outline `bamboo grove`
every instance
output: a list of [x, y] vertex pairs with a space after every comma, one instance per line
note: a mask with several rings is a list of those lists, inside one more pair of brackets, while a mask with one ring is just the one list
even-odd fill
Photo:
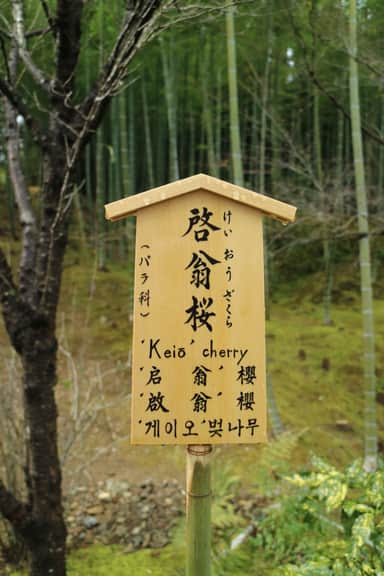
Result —
[[[355, 232], [352, 224], [347, 230], [344, 218], [354, 215], [352, 138], [350, 124], [348, 78], [348, 12], [346, 3], [315, 0], [311, 2], [260, 1], [241, 3], [230, 10], [213, 8], [200, 18], [184, 19], [163, 22], [165, 30], [144, 48], [131, 67], [127, 81], [115, 95], [107, 116], [88, 147], [78, 179], [80, 204], [84, 211], [99, 212], [105, 202], [201, 171], [297, 202], [303, 215], [319, 219], [318, 237], [344, 237]], [[382, 129], [384, 121], [384, 103], [381, 84], [381, 48], [380, 22], [384, 19], [384, 6], [377, 2], [364, 2], [360, 10], [358, 23], [361, 108], [367, 184], [372, 215], [378, 214], [384, 179]], [[79, 90], [90, 88], [108, 50], [110, 38], [119, 21], [119, 3], [111, 7], [102, 0], [95, 7], [89, 7], [90, 22], [83, 41], [86, 45], [82, 58], [83, 73]], [[25, 129], [25, 162], [31, 189], [37, 195], [41, 183], [37, 153]]]
[[[128, 77], [116, 91], [105, 117], [86, 148], [78, 176], [71, 241], [96, 250], [100, 269], [106, 266], [109, 260], [123, 257], [131, 247], [132, 223], [110, 230], [104, 222], [103, 204], [194, 173], [205, 172], [298, 205], [300, 218], [296, 226], [282, 233], [272, 226], [265, 227], [267, 244], [266, 281], [272, 286], [280, 280], [322, 269], [324, 323], [332, 322], [332, 288], [334, 267], [341, 261], [359, 262], [371, 271], [362, 284], [363, 294], [372, 294], [371, 285], [382, 269], [383, 255], [384, 118], [383, 67], [382, 58], [383, 48], [384, 4], [379, 0], [358, 1], [356, 27], [350, 26], [356, 1], [338, 0], [254, 0], [231, 4], [202, 2], [199, 10], [190, 2], [176, 2], [171, 13], [163, 17], [159, 32], [143, 47], [130, 66]], [[77, 90], [87, 94], [104, 64], [120, 19], [121, 2], [109, 4], [103, 0], [83, 5], [87, 13]], [[38, 204], [41, 185], [40, 156], [21, 117], [19, 128], [23, 134], [23, 162], [32, 199]], [[0, 166], [13, 234], [18, 233], [4, 151]], [[367, 392], [367, 404], [374, 393], [374, 341], [365, 339], [366, 377], [371, 380]], [[32, 0], [27, 3], [30, 25], [36, 27], [43, 18], [43, 10]], [[371, 424], [366, 448], [376, 460], [376, 431]], [[27, 96], [43, 112], [45, 104], [31, 91]], [[364, 316], [372, 316], [372, 302], [364, 301]], [[41, 64], [49, 62], [49, 53], [37, 54]], [[39, 37], [31, 42], [34, 55], [39, 49]], [[374, 333], [373, 322], [364, 326], [364, 333]], [[368, 419], [374, 422], [375, 414], [368, 408]], [[365, 174], [355, 170], [356, 165], [364, 166]], [[356, 201], [355, 186], [361, 191]], [[362, 137], [362, 146], [355, 140]]]

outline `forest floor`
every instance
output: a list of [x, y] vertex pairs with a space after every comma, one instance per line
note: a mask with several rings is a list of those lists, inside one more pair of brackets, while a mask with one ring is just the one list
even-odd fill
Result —
[[[129, 442], [130, 409], [131, 281], [130, 271], [120, 266], [110, 265], [107, 271], [98, 271], [93, 267], [79, 266], [73, 255], [68, 258], [59, 320], [60, 348], [60, 379], [57, 390], [62, 417], [62, 436], [74, 438], [68, 449], [66, 483], [90, 480], [104, 481], [113, 476], [126, 481], [162, 480], [170, 477], [183, 482], [185, 449], [181, 447], [131, 446]], [[364, 400], [362, 381], [362, 338], [357, 266], [350, 265], [335, 271], [330, 325], [323, 325], [322, 284], [321, 274], [303, 278], [272, 291], [270, 307], [270, 319], [267, 323], [267, 348], [268, 368], [281, 419], [285, 427], [298, 436], [292, 462], [294, 466], [305, 466], [311, 450], [337, 465], [342, 465], [363, 454]], [[378, 391], [377, 400], [379, 432], [384, 422], [384, 330], [384, 281], [376, 286], [375, 317], [376, 331]], [[218, 462], [225, 461], [238, 474], [256, 465], [263, 447], [229, 446], [216, 449]], [[243, 481], [252, 483], [252, 477], [247, 473]], [[380, 436], [381, 448], [384, 436]]]
[[[167, 500], [169, 511], [164, 510], [164, 526], [160, 522], [158, 530], [171, 534], [175, 518], [182, 516], [185, 457], [185, 447], [131, 446], [129, 442], [132, 280], [130, 269], [112, 263], [105, 271], [97, 270], [94, 262], [81, 262], [77, 253], [70, 251], [67, 257], [58, 323], [60, 343], [57, 397], [59, 406], [60, 446], [63, 463], [65, 491], [73, 544], [79, 545], [78, 536], [83, 531], [83, 545], [107, 539], [90, 537], [104, 524], [113, 536], [104, 514], [112, 521], [115, 515], [107, 502], [121, 502], [122, 495], [111, 497], [111, 486], [119, 485], [132, 495], [126, 516], [137, 516], [131, 527], [133, 535], [142, 537], [139, 547], [151, 547], [151, 535], [136, 526], [146, 526], [143, 507], [162, 515], [157, 503]], [[272, 288], [270, 307], [271, 316], [267, 323], [267, 351], [269, 372], [280, 415], [287, 432], [284, 441], [263, 446], [225, 446], [214, 449], [214, 474], [219, 478], [223, 473], [230, 487], [232, 478], [237, 478], [237, 492], [257, 493], [260, 486], [286, 473], [307, 467], [312, 452], [340, 467], [363, 455], [364, 411], [361, 359], [362, 347], [360, 304], [358, 289], [358, 266], [347, 265], [336, 270], [334, 281], [331, 325], [324, 325], [322, 302], [323, 281], [320, 273]], [[375, 305], [378, 389], [377, 399], [380, 451], [384, 445], [384, 354], [384, 282], [377, 284]], [[108, 574], [123, 574], [120, 569], [128, 560], [121, 561], [115, 573], [111, 567], [111, 550], [93, 548], [86, 573], [102, 574], [103, 555], [109, 563]], [[159, 574], [170, 552], [140, 551], [144, 575], [151, 563], [151, 574], [157, 574], [153, 563], [159, 562]], [[0, 351], [6, 374], [16, 376], [19, 368], [2, 332], [0, 336]], [[110, 543], [121, 542], [123, 554], [132, 549], [129, 542], [110, 537]], [[152, 502], [140, 492], [140, 486], [157, 493]], [[72, 576], [83, 573], [77, 570], [80, 552], [73, 559]], [[180, 561], [180, 551], [173, 551], [173, 557]], [[86, 503], [81, 493], [89, 494]], [[86, 517], [93, 526], [86, 527]], [[123, 518], [119, 526], [127, 525]]]

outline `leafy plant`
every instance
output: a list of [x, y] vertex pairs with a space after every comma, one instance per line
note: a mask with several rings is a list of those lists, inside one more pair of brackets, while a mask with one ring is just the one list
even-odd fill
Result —
[[276, 480], [292, 472], [292, 460], [294, 451], [297, 449], [300, 439], [305, 433], [305, 429], [299, 430], [289, 430], [284, 432], [263, 447], [260, 457], [257, 462], [257, 466], [255, 472], [255, 481], [257, 485], [258, 492], [264, 495], [267, 495], [276, 488]]
[[257, 533], [253, 541], [256, 553], [261, 554], [273, 565], [277, 566], [283, 563], [292, 562], [299, 558], [305, 557], [309, 549], [314, 549], [319, 540], [325, 537], [333, 527], [322, 519], [313, 506], [308, 506], [303, 492], [297, 491], [283, 496], [281, 501], [270, 506], [266, 511], [266, 515], [257, 528]]
[[366, 473], [361, 464], [356, 461], [344, 471], [340, 471], [314, 456], [312, 473], [306, 474], [296, 474], [287, 480], [294, 488], [294, 492], [285, 497], [280, 507], [271, 511], [262, 524], [259, 534], [255, 540], [257, 546], [263, 545], [268, 553], [274, 556], [274, 562], [289, 561], [287, 565], [277, 569], [274, 574], [284, 576], [384, 576], [384, 473], [382, 469], [374, 473]]

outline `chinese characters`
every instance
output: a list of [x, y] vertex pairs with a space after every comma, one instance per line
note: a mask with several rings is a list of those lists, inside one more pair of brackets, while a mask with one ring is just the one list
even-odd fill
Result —
[[[185, 268], [187, 270], [191, 269], [191, 276], [190, 283], [197, 289], [204, 289], [209, 291], [211, 287], [211, 275], [212, 267], [220, 264], [220, 260], [209, 254], [206, 250], [199, 249], [191, 255], [191, 259]], [[194, 333], [201, 328], [205, 328], [211, 333], [213, 329], [212, 320], [216, 315], [214, 308], [214, 303], [211, 297], [200, 296], [194, 294], [192, 297], [192, 305], [185, 310], [187, 317], [185, 324], [190, 325]], [[204, 206], [200, 208], [191, 208], [186, 232], [183, 234], [183, 238], [193, 232], [195, 243], [207, 242], [211, 233], [216, 233], [220, 231], [220, 227], [214, 224], [211, 219], [214, 214]]]
[[150, 277], [151, 257], [151, 249], [149, 244], [142, 244], [140, 247], [137, 264], [140, 271], [139, 274], [140, 282], [140, 288], [138, 296], [138, 300], [140, 307], [140, 311], [139, 313], [142, 318], [146, 318], [150, 316], [150, 306], [151, 296], [150, 289], [145, 286], [148, 281]]
[[[146, 219], [148, 234], [140, 234], [136, 249], [135, 319], [139, 319], [140, 338], [135, 340], [134, 359], [139, 358], [139, 366], [133, 365], [132, 420], [134, 444], [243, 443], [259, 441], [265, 437], [263, 371], [257, 338], [253, 334], [263, 309], [257, 307], [257, 316], [252, 309], [253, 286], [258, 286], [256, 276], [247, 276], [254, 266], [254, 246], [247, 240], [242, 218], [243, 211], [237, 209], [235, 201], [228, 199], [222, 201], [200, 190], [194, 195], [182, 197], [179, 211], [171, 218], [170, 204], [167, 199], [163, 211], [156, 210]], [[162, 216], [162, 224], [156, 229], [157, 215]], [[249, 218], [249, 231], [254, 229]], [[258, 257], [257, 264], [263, 261]]]

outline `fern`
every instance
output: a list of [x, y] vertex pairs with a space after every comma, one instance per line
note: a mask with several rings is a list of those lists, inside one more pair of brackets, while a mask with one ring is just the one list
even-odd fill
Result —
[[283, 433], [269, 443], [265, 445], [262, 451], [260, 459], [256, 463], [255, 475], [254, 477], [260, 494], [268, 494], [276, 484], [276, 480], [281, 478], [289, 473], [291, 469], [292, 454], [297, 447], [301, 436], [305, 433], [305, 429], [300, 431], [288, 431]]
[[221, 531], [222, 533], [227, 529], [240, 526], [242, 522], [240, 518], [235, 511], [233, 501], [235, 493], [238, 489], [240, 482], [239, 478], [233, 474], [231, 467], [227, 464], [221, 464], [220, 467], [216, 466], [213, 471], [213, 488], [212, 511], [212, 524], [215, 532]]

